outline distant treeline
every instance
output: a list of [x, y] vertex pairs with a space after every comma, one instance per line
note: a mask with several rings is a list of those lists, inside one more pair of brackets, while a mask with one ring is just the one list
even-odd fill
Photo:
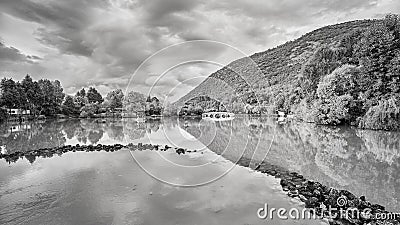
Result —
[[200, 96], [187, 101], [185, 104], [179, 111], [179, 116], [201, 116], [204, 112], [217, 111], [227, 111], [224, 105], [223, 105], [218, 101], [211, 98], [207, 96]]
[[13, 109], [30, 110], [31, 117], [36, 117], [42, 115], [48, 117], [62, 116], [75, 117], [101, 117], [120, 116], [124, 115], [131, 116], [137, 116], [138, 114], [149, 115], [161, 115], [163, 110], [160, 101], [155, 97], [146, 96], [137, 92], [130, 92], [125, 96], [121, 89], [111, 91], [104, 97], [93, 87], [89, 87], [87, 91], [84, 88], [80, 90], [73, 96], [65, 94], [60, 82], [58, 80], [52, 81], [46, 79], [42, 79], [35, 81], [28, 75], [21, 81], [15, 81], [11, 78], [2, 78], [0, 85], [0, 121], [6, 119], [9, 113], [7, 110]]

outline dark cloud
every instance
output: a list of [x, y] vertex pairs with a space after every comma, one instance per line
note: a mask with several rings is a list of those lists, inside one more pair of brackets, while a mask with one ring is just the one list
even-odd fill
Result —
[[37, 56], [31, 56], [22, 54], [19, 50], [13, 47], [8, 47], [4, 45], [4, 44], [0, 42], [0, 60], [2, 63], [7, 62], [11, 62], [16, 63], [14, 62], [29, 63], [34, 63], [34, 60], [40, 60], [41, 58]]
[[146, 0], [141, 0], [139, 4], [143, 7], [143, 9], [146, 13], [146, 19], [149, 23], [153, 25], [164, 24], [164, 22], [169, 20], [168, 18], [179, 13], [191, 11], [203, 2], [199, 0], [193, 0], [189, 1], [185, 0], [154, 0], [150, 1]]
[[348, 1], [336, 0], [309, 0], [305, 1], [293, 0], [285, 0], [255, 1], [233, 0], [228, 1], [217, 1], [210, 10], [221, 10], [234, 15], [246, 15], [250, 17], [274, 21], [276, 23], [280, 21], [281, 22], [289, 23], [293, 25], [298, 25], [304, 23], [308, 23], [314, 19], [314, 15], [317, 15], [323, 12], [327, 13], [332, 12], [339, 12], [343, 13], [355, 9], [359, 10], [377, 5], [377, 0], [352, 0]]
[[[168, 46], [185, 41], [209, 39], [226, 43], [248, 54], [264, 50], [293, 39], [307, 32], [325, 25], [356, 19], [369, 18], [400, 10], [400, 2], [385, 0], [272, 0], [262, 1], [228, 0], [95, 0], [3, 0], [0, 3], [0, 16], [2, 20], [11, 19], [24, 21], [24, 28], [29, 31], [10, 34], [0, 47], [0, 72], [9, 71], [24, 74], [31, 71], [41, 75], [54, 78], [59, 78], [68, 90], [74, 90], [86, 85], [95, 85], [105, 90], [116, 87], [124, 87], [133, 73], [143, 61], [154, 53]], [[149, 74], [160, 74], [175, 63], [190, 59], [203, 59], [226, 63], [240, 56], [217, 46], [197, 44], [200, 46], [172, 50], [167, 54], [162, 54], [146, 66], [135, 82], [138, 87], [147, 87], [148, 82], [153, 80]], [[164, 81], [160, 81], [163, 87], [175, 85], [200, 70], [189, 70], [173, 73]], [[14, 41], [13, 37], [22, 33], [27, 34], [32, 33], [29, 41]], [[6, 30], [5, 22], [0, 21], [0, 31], [13, 32], [9, 26]], [[195, 84], [190, 81], [185, 90]], [[209, 73], [209, 69], [203, 68], [203, 72]]]
[[63, 1], [42, 1], [20, 0], [5, 0], [0, 3], [1, 7], [1, 11], [12, 15], [23, 20], [30, 21], [43, 25], [44, 26], [37, 31], [37, 39], [45, 44], [58, 48], [62, 53], [83, 55], [88, 56], [91, 54], [92, 50], [90, 46], [86, 44], [82, 36], [82, 31], [92, 24], [92, 11], [98, 8], [107, 7], [106, 1], [73, 0]]

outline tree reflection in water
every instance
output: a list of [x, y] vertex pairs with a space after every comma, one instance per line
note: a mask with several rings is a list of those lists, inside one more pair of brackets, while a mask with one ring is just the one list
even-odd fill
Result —
[[[174, 119], [152, 120], [145, 123], [139, 123], [129, 120], [108, 120], [104, 122], [93, 120], [75, 120], [51, 121], [31, 123], [27, 126], [13, 128], [9, 125], [0, 125], [0, 146], [9, 153], [36, 149], [49, 148], [78, 143], [83, 144], [114, 143], [130, 142], [143, 138], [150, 133], [160, 131], [161, 123], [165, 130], [177, 130], [172, 128], [178, 126], [196, 138], [214, 152], [223, 156], [233, 162], [237, 162], [242, 157], [255, 160], [250, 166], [254, 166], [267, 155], [266, 160], [270, 163], [302, 174], [309, 179], [316, 180], [328, 186], [348, 190], [360, 196], [365, 195], [373, 202], [383, 204], [393, 211], [400, 209], [400, 136], [398, 132], [362, 130], [349, 127], [331, 127], [293, 122], [278, 125], [273, 118], [257, 118], [245, 117], [225, 122], [216, 122], [197, 120], [178, 120]], [[35, 156], [25, 156], [32, 164], [35, 160]]]
[[[150, 133], [158, 131], [161, 124], [160, 120], [153, 120], [147, 123], [138, 123], [133, 120], [110, 119], [105, 121], [91, 120], [83, 120], [76, 119], [72, 120], [60, 120], [37, 122], [28, 123], [21, 126], [19, 125], [3, 124], [0, 128], [0, 145], [9, 153], [20, 151], [24, 152], [29, 150], [49, 148], [71, 144], [95, 145], [101, 142], [101, 140], [107, 137], [107, 141], [115, 143], [122, 143], [126, 140], [133, 141], [145, 137], [146, 133]], [[35, 158], [27, 158], [30, 162], [34, 162]]]
[[[365, 195], [373, 202], [380, 203], [395, 211], [400, 208], [400, 132], [361, 130], [350, 127], [331, 127], [305, 123], [291, 122], [284, 124], [277, 124], [273, 118], [256, 118], [247, 117], [236, 119], [232, 122], [215, 122], [215, 135], [211, 132], [209, 125], [205, 125], [203, 121], [192, 121], [189, 127], [181, 127], [196, 137], [213, 151], [236, 163], [241, 157], [252, 159], [254, 166], [267, 155], [265, 160], [272, 164], [283, 167], [302, 174], [306, 177], [332, 187], [348, 190], [360, 196]], [[271, 149], [267, 152], [271, 144]]]

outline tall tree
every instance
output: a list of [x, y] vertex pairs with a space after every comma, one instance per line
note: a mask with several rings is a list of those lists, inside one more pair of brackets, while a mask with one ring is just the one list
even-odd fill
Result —
[[79, 114], [79, 110], [74, 103], [74, 98], [71, 96], [67, 95], [65, 98], [65, 101], [63, 102], [62, 109], [63, 113], [67, 115], [77, 115]]
[[33, 81], [31, 77], [27, 74], [23, 80], [22, 80], [21, 84], [26, 95], [27, 101], [27, 106], [32, 112], [32, 113], [36, 115], [39, 111], [44, 102], [44, 96], [37, 81]]
[[146, 99], [144, 95], [140, 93], [131, 91], [124, 97], [124, 102], [123, 100], [124, 105], [124, 109], [128, 111], [128, 112], [132, 112], [135, 113], [139, 111], [144, 111], [146, 106]]
[[20, 108], [21, 104], [20, 99], [21, 101], [20, 93], [18, 89], [18, 83], [17, 83], [12, 79], [3, 78], [1, 81], [0, 86], [2, 95], [1, 96], [0, 102], [2, 106], [4, 106], [8, 108]]
[[60, 108], [64, 100], [65, 94], [64, 94], [62, 86], [59, 80], [56, 80], [52, 82], [53, 88], [54, 86], [54, 98], [56, 106]]
[[123, 101], [124, 95], [121, 89], [116, 89], [118, 90], [114, 90], [108, 93], [106, 98], [109, 103], [109, 108], [114, 111], [117, 108], [122, 108], [123, 104]]
[[96, 103], [100, 104], [104, 101], [102, 96], [101, 95], [94, 87], [90, 87], [86, 95], [87, 95], [88, 102], [91, 103]]
[[86, 104], [87, 100], [86, 96], [86, 92], [84, 88], [81, 89], [81, 90], [76, 93], [75, 98], [75, 104], [78, 105], [76, 106], [80, 108], [82, 107]]
[[47, 79], [42, 79], [38, 81], [40, 88], [44, 97], [43, 99], [44, 99], [42, 107], [42, 112], [46, 115], [53, 115], [59, 113], [61, 110], [61, 105], [63, 101], [64, 97], [64, 95], [63, 90], [59, 81], [53, 81], [53, 82]]

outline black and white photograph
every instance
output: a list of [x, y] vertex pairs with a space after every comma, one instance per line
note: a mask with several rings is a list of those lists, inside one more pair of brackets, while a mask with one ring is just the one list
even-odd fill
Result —
[[400, 0], [78, 0], [0, 0], [0, 225], [308, 225], [400, 225]]

